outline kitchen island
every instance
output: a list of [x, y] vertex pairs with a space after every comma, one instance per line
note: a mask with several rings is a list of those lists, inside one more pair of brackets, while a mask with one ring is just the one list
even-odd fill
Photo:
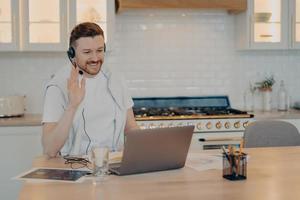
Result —
[[[105, 181], [96, 185], [90, 180], [86, 180], [81, 183], [59, 183], [55, 182], [47, 183], [35, 183], [25, 182], [21, 190], [19, 197], [20, 200], [37, 200], [70, 199], [74, 200], [85, 199], [93, 200], [103, 199], [107, 200], [114, 199], [130, 200], [135, 199], [176, 199], [181, 200], [186, 199], [193, 200], [197, 200], [201, 199], [210, 200], [220, 199], [229, 200], [241, 199], [246, 200], [263, 200], [286, 199], [293, 200], [300, 199], [300, 192], [299, 188], [300, 182], [300, 147], [283, 147], [279, 148], [259, 148], [245, 149], [250, 156], [248, 164], [247, 180], [239, 181], [230, 181], [222, 178], [222, 170], [214, 170], [198, 171], [188, 167], [176, 170], [125, 176], [116, 176], [112, 175]], [[62, 158], [48, 159], [45, 157], [39, 157], [34, 160], [33, 167], [66, 167]], [[221, 152], [214, 150], [214, 154], [217, 152], [221, 154]]]

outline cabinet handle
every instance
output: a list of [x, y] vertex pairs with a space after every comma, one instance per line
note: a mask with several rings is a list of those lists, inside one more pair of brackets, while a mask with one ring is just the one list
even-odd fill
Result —
[[12, 29], [13, 33], [12, 31], [13, 40], [16, 44], [17, 40], [17, 27], [16, 20], [16, 16], [14, 13], [12, 16], [12, 24], [13, 22], [12, 27], [13, 31]]
[[291, 47], [293, 48], [296, 41], [295, 35], [295, 31], [296, 29], [295, 28], [296, 24], [295, 23], [295, 19], [294, 15], [291, 15], [291, 20], [290, 18], [291, 24]]
[[255, 23], [254, 25], [253, 15], [249, 15], [249, 21], [250, 25], [249, 23], [250, 27], [250, 33], [248, 33], [250, 37], [249, 41], [248, 39], [249, 44], [247, 45], [251, 48], [252, 47], [252, 43], [255, 43], [254, 33], [254, 29]]

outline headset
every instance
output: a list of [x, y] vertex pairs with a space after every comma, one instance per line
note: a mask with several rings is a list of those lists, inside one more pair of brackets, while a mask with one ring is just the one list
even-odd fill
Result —
[[[69, 47], [68, 51], [67, 52], [68, 57], [73, 66], [76, 68], [77, 66], [76, 61], [75, 63], [74, 59], [76, 55], [75, 50], [73, 47]], [[83, 70], [79, 65], [79, 70], [80, 68], [79, 73], [81, 75], [83, 75], [83, 71], [81, 70]]]
[[[77, 65], [78, 66], [80, 70], [79, 69], [79, 74], [82, 75], [83, 75], [83, 71], [84, 71], [89, 74], [88, 72], [87, 72], [81, 67], [77, 64], [76, 63], [74, 60], [74, 59], [76, 55], [75, 48], [71, 46], [70, 46], [67, 52], [68, 57], [70, 61], [76, 69]], [[106, 52], [106, 45], [104, 42], [104, 52]]]

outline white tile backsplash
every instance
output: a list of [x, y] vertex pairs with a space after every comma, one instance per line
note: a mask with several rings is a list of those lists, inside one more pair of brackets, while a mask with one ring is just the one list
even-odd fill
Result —
[[[250, 81], [258, 81], [273, 73], [277, 82], [274, 87], [273, 98], [274, 107], [276, 104], [276, 94], [280, 80], [284, 80], [292, 101], [300, 101], [300, 93], [298, 89], [300, 85], [300, 51], [295, 50], [255, 51], [239, 51], [235, 49], [234, 15], [229, 15], [225, 11], [185, 10], [131, 10], [117, 14], [116, 20], [116, 30], [113, 51], [107, 53], [105, 62], [111, 67], [116, 68], [124, 74], [133, 96], [187, 96], [228, 94], [233, 107], [243, 108], [243, 94]], [[27, 52], [5, 53], [0, 52], [0, 95], [27, 94], [27, 112], [42, 113], [43, 97], [43, 87], [53, 73], [62, 66], [66, 65], [69, 61], [64, 53], [31, 53]]]

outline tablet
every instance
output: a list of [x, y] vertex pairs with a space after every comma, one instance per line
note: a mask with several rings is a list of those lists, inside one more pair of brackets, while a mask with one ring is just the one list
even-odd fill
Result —
[[41, 180], [52, 181], [57, 181], [72, 182], [76, 182], [80, 181], [83, 176], [90, 175], [91, 173], [90, 171], [84, 170], [71, 169], [51, 168], [35, 168], [17, 177], [17, 179], [24, 180], [38, 180], [43, 181]]

